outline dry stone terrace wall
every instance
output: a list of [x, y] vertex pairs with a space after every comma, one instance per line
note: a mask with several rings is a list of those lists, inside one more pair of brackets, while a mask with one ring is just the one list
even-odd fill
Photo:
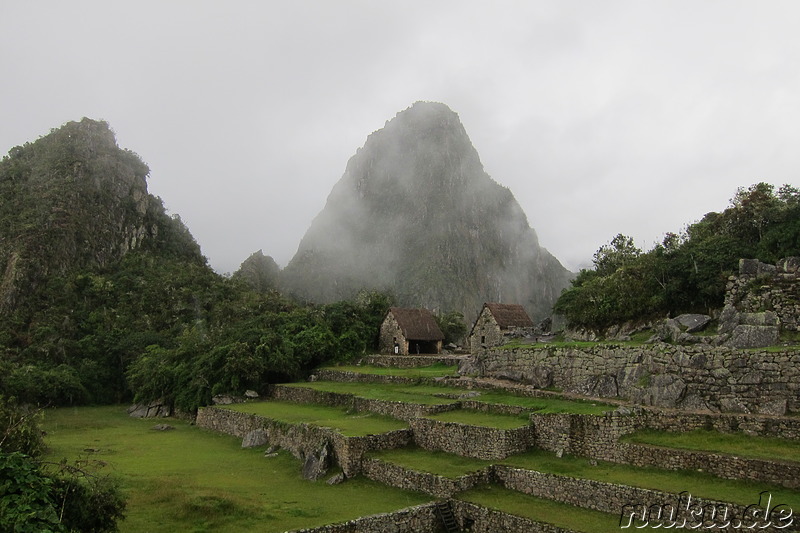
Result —
[[391, 401], [363, 398], [348, 394], [323, 391], [302, 387], [295, 387], [276, 385], [270, 390], [270, 397], [275, 400], [297, 403], [315, 403], [330, 406], [339, 406], [361, 412], [370, 412], [406, 421], [430, 414], [434, 414], [456, 409], [460, 406], [456, 401], [450, 404], [419, 404], [397, 401]]
[[219, 408], [203, 408], [198, 411], [196, 426], [243, 438], [250, 432], [259, 429], [266, 430], [267, 441], [272, 445], [278, 446], [292, 453], [295, 457], [302, 458], [317, 451], [327, 442], [331, 445], [337, 462], [343, 470], [346, 476], [350, 477], [360, 472], [362, 456], [368, 451], [397, 448], [407, 446], [412, 442], [410, 430], [399, 430], [379, 435], [371, 435], [360, 437], [347, 437], [329, 428], [324, 428], [306, 424], [290, 424], [256, 415]]
[[436, 513], [435, 504], [426, 504], [412, 507], [393, 512], [368, 516], [338, 524], [327, 525], [315, 528], [296, 530], [287, 533], [384, 533], [388, 532], [397, 533], [419, 533], [423, 532], [436, 533], [443, 531]]
[[800, 439], [800, 419], [745, 415], [701, 414], [688, 414], [655, 410], [645, 410], [639, 414], [626, 416], [612, 415], [603, 416], [567, 414], [531, 414], [530, 418], [535, 430], [535, 446], [545, 450], [640, 466], [650, 466], [671, 470], [683, 469], [694, 470], [701, 469], [716, 476], [729, 479], [747, 479], [777, 484], [790, 488], [800, 488], [800, 463], [792, 463], [745, 458], [707, 452], [661, 448], [639, 444], [619, 442], [619, 438], [640, 429], [651, 429], [661, 431], [689, 431], [697, 429], [713, 429], [723, 432], [746, 431], [750, 434]]
[[399, 488], [409, 490], [421, 491], [438, 498], [448, 498], [459, 492], [473, 488], [481, 484], [491, 483], [494, 479], [492, 467], [488, 467], [480, 471], [462, 476], [454, 479], [426, 472], [420, 472], [374, 458], [364, 458], [362, 465], [362, 474], [375, 481]]
[[496, 533], [500, 532], [509, 533], [578, 533], [573, 530], [565, 529], [549, 524], [532, 521], [532, 520], [491, 509], [468, 502], [457, 500], [452, 501], [454, 512], [463, 528], [468, 520], [471, 525], [469, 533]]
[[459, 372], [493, 378], [508, 379], [542, 388], [555, 387], [565, 391], [594, 397], [625, 398], [637, 404], [697, 410], [756, 413], [780, 415], [800, 412], [800, 351], [739, 350], [725, 347], [695, 346], [677, 346], [660, 344], [637, 347], [614, 345], [600, 345], [582, 348], [544, 346], [532, 348], [494, 351], [474, 356], [460, 366]]
[[362, 360], [365, 364], [382, 367], [392, 367], [405, 369], [429, 366], [436, 364], [453, 365], [458, 365], [460, 361], [464, 359], [464, 356], [448, 355], [404, 355], [400, 356], [382, 355], [371, 355], [366, 357]]
[[[619, 516], [624, 512], [627, 517], [634, 513], [644, 517], [644, 508], [676, 508], [678, 520], [686, 518], [689, 523], [694, 522], [692, 512], [698, 512], [705, 508], [728, 509], [728, 518], [737, 517], [751, 517], [752, 508], [748, 511], [746, 506], [713, 500], [701, 499], [689, 494], [679, 495], [653, 490], [592, 480], [574, 478], [499, 465], [494, 465], [494, 474], [499, 482], [506, 488], [534, 496], [553, 500], [575, 506], [613, 514]], [[726, 521], [721, 511], [713, 521], [708, 513], [709, 523], [724, 524]], [[759, 494], [754, 491], [752, 503], [757, 507], [759, 503]], [[789, 531], [797, 531], [789, 527]]]
[[430, 450], [440, 450], [462, 456], [490, 460], [504, 459], [510, 455], [523, 452], [535, 443], [534, 427], [528, 426], [512, 429], [502, 429], [487, 427], [473, 426], [451, 422], [446, 422], [423, 418], [419, 418], [409, 421], [413, 436], [414, 442], [422, 448]]

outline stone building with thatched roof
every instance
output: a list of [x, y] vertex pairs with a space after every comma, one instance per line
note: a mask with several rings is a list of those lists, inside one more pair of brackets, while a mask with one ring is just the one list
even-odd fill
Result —
[[520, 304], [485, 303], [479, 315], [474, 324], [469, 336], [470, 346], [472, 353], [477, 353], [488, 348], [505, 344], [512, 338], [532, 336], [534, 332], [534, 324], [525, 310]]
[[393, 307], [387, 312], [380, 329], [380, 340], [379, 344], [381, 353], [404, 355], [413, 354], [437, 354], [441, 352], [444, 336], [431, 312], [426, 309], [417, 309]]

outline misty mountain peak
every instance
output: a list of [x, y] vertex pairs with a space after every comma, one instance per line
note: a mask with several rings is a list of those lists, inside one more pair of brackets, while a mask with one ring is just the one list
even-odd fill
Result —
[[456, 113], [442, 103], [418, 102], [400, 112], [381, 129], [370, 134], [365, 143], [348, 162], [343, 176], [333, 189], [322, 212], [315, 219], [282, 277], [285, 288], [301, 298], [322, 302], [351, 297], [360, 288], [392, 290], [397, 296], [400, 305], [462, 311], [468, 317], [475, 315], [485, 301], [500, 301], [524, 304], [532, 316], [545, 316], [570, 275], [547, 251], [539, 248], [538, 240], [513, 194], [490, 178]]

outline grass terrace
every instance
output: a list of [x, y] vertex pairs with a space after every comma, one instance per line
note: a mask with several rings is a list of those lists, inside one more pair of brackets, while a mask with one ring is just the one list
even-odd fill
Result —
[[619, 516], [576, 507], [569, 505], [535, 497], [493, 485], [488, 485], [460, 493], [456, 497], [461, 500], [473, 503], [540, 522], [548, 523], [566, 529], [588, 533], [608, 533], [614, 531], [619, 531]]
[[769, 437], [753, 436], [740, 433], [724, 433], [708, 430], [696, 430], [688, 432], [665, 432], [649, 430], [642, 430], [622, 437], [621, 441], [682, 449], [704, 451], [761, 459], [800, 462], [800, 441]]
[[396, 419], [372, 413], [359, 412], [353, 413], [343, 408], [318, 405], [271, 401], [258, 401], [224, 406], [224, 408], [240, 412], [254, 414], [268, 418], [293, 424], [302, 423], [323, 427], [331, 427], [346, 436], [362, 436], [372, 434], [378, 434], [406, 428], [406, 424]]
[[386, 367], [367, 365], [350, 365], [323, 367], [319, 370], [332, 370], [384, 376], [393, 376], [415, 378], [433, 378], [457, 375], [457, 365], [447, 365], [439, 363], [423, 367], [406, 368]]
[[[277, 532], [349, 520], [366, 515], [391, 511], [431, 501], [427, 495], [392, 488], [358, 477], [339, 485], [309, 482], [301, 479], [301, 462], [285, 452], [269, 459], [263, 456], [264, 448], [241, 449], [241, 439], [198, 428], [183, 420], [145, 420], [128, 417], [124, 406], [55, 409], [46, 411], [44, 421], [49, 449], [47, 460], [89, 458], [107, 463], [101, 472], [119, 479], [128, 503], [125, 520], [120, 523], [120, 533], [152, 533], [240, 531]], [[176, 428], [170, 431], [153, 431], [153, 424], [167, 422]]]
[[503, 464], [523, 469], [571, 477], [646, 488], [676, 494], [686, 490], [696, 497], [712, 499], [747, 505], [757, 503], [760, 491], [769, 491], [773, 496], [773, 500], [785, 503], [794, 509], [800, 509], [800, 491], [757, 482], [720, 479], [702, 472], [660, 470], [655, 468], [644, 468], [596, 460], [595, 466], [586, 458], [566, 455], [560, 458], [552, 453], [534, 449], [499, 461], [487, 461], [461, 457], [450, 453], [428, 451], [418, 448], [409, 447], [404, 449], [386, 450], [373, 454], [376, 458], [412, 469], [454, 478], [482, 469], [491, 464]]
[[522, 415], [518, 416], [488, 413], [473, 410], [463, 409], [460, 409], [436, 414], [425, 417], [445, 422], [451, 422], [469, 425], [495, 428], [502, 429], [515, 429], [521, 427], [528, 426], [530, 422], [527, 415]]
[[398, 465], [412, 470], [437, 474], [444, 477], [455, 479], [467, 474], [481, 470], [497, 462], [460, 456], [442, 451], [430, 451], [414, 446], [370, 452], [369, 456], [378, 459]]
[[463, 394], [463, 389], [433, 385], [413, 385], [333, 382], [319, 381], [317, 382], [290, 383], [283, 386], [301, 387], [336, 393], [350, 394], [364, 398], [388, 401], [401, 401], [416, 404], [451, 404], [456, 402], [456, 399], [437, 397], [436, 394]]
[[[388, 401], [401, 401], [418, 404], [449, 404], [457, 402], [456, 397], [465, 393], [465, 389], [444, 385], [422, 384], [405, 385], [400, 384], [360, 383], [350, 383], [323, 381], [316, 382], [290, 383], [284, 386], [304, 387], [323, 391], [350, 394], [360, 397]], [[470, 400], [486, 403], [517, 406], [540, 413], [568, 413], [600, 415], [616, 408], [616, 406], [585, 400], [573, 400], [555, 397], [527, 397], [500, 390], [480, 390], [480, 395]], [[452, 398], [442, 397], [442, 395], [452, 396]]]

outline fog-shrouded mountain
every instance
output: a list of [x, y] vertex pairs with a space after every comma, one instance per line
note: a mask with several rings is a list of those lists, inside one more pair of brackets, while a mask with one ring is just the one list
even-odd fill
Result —
[[6, 312], [15, 309], [51, 279], [81, 270], [103, 268], [114, 264], [130, 251], [143, 247], [153, 248], [170, 241], [174, 249], [198, 262], [202, 260], [199, 247], [180, 221], [167, 216], [160, 201], [148, 193], [146, 179], [149, 169], [135, 153], [118, 148], [114, 134], [107, 123], [85, 118], [78, 122], [70, 122], [34, 142], [13, 148], [0, 164], [0, 275], [0, 308]]
[[537, 236], [510, 190], [496, 183], [486, 172], [457, 114], [441, 103], [417, 102], [373, 133], [349, 161], [343, 176], [331, 191], [326, 204], [302, 239], [296, 254], [282, 273], [282, 289], [297, 297], [323, 303], [351, 297], [361, 288], [393, 291], [400, 305], [426, 307], [444, 312], [455, 310], [472, 319], [486, 301], [522, 304], [536, 320], [549, 315], [551, 307], [572, 276], [548, 251], [539, 246]]

